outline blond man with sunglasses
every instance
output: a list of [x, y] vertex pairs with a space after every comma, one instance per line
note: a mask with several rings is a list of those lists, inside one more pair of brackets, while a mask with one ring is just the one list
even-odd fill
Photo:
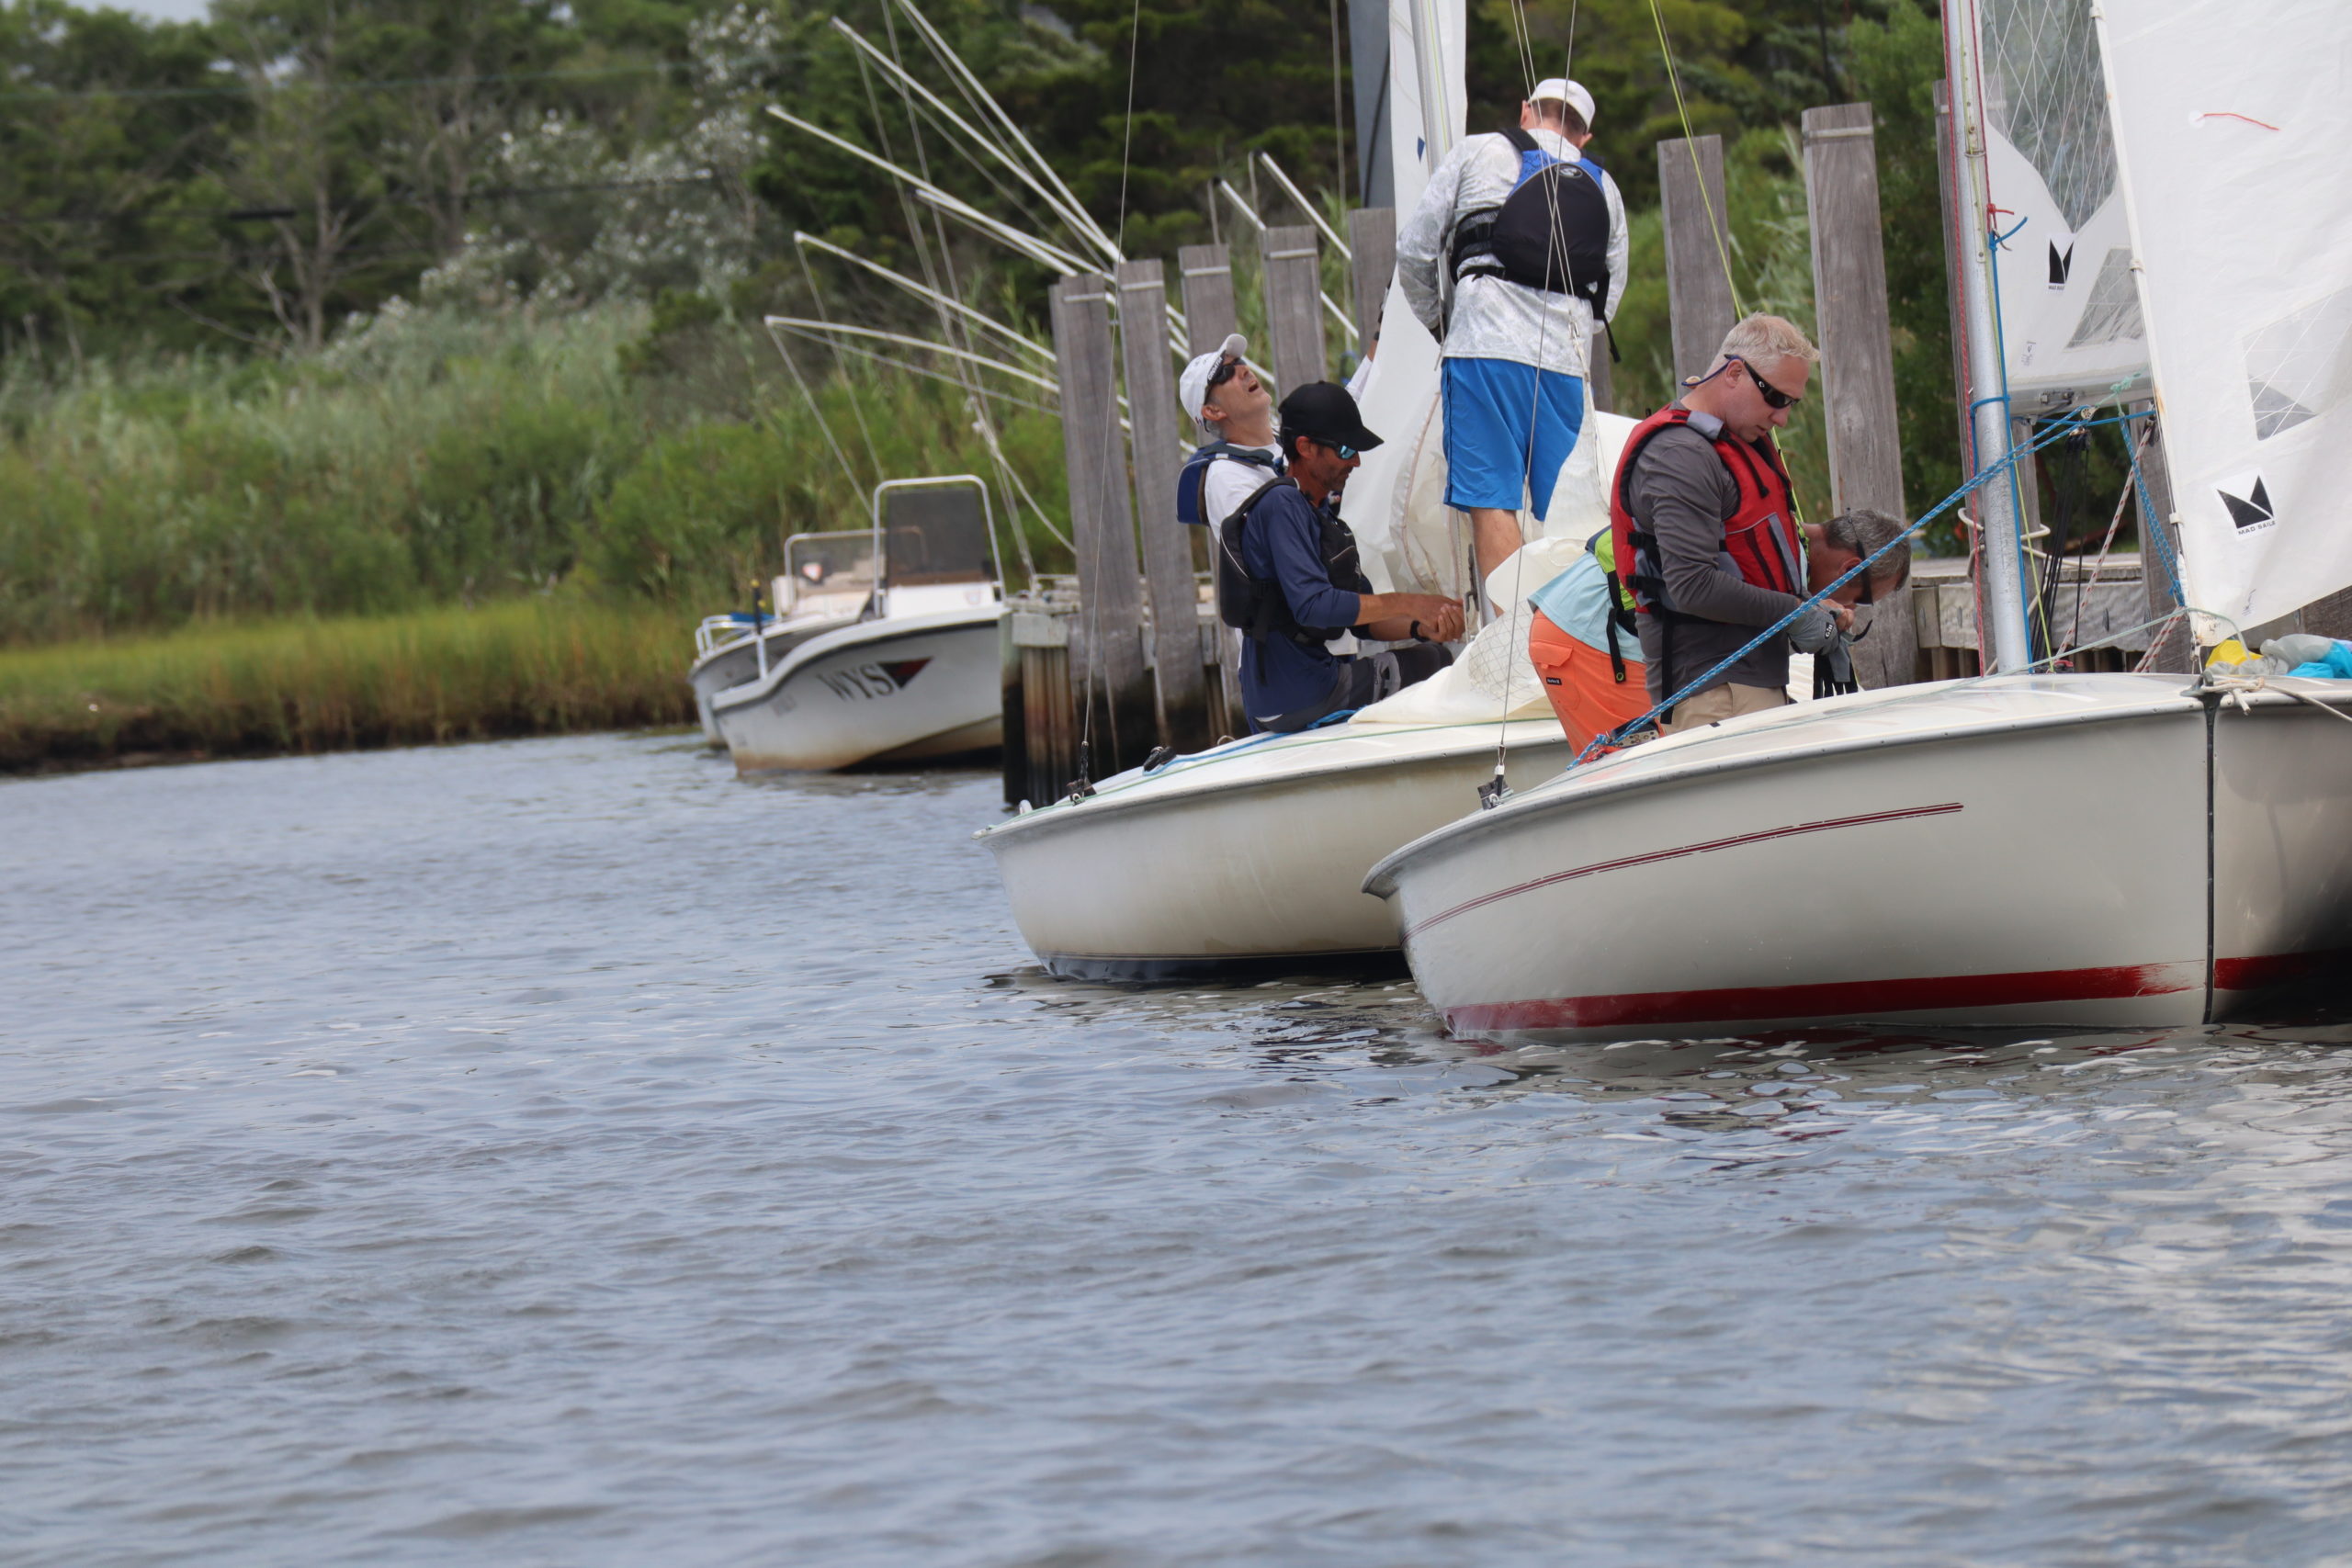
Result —
[[1850, 602], [1867, 590], [1859, 581], [1721, 671], [1711, 673], [1762, 630], [1787, 616], [1810, 594], [1812, 541], [1798, 528], [1789, 480], [1773, 439], [1806, 390], [1817, 352], [1795, 325], [1780, 317], [1758, 314], [1735, 325], [1706, 374], [1691, 381], [1681, 398], [1642, 423], [1628, 439], [1611, 490], [1611, 567], [1616, 584], [1633, 597], [1651, 702], [1662, 702], [1694, 681], [1706, 681], [1662, 718], [1668, 733], [1785, 704], [1791, 650], [1825, 649], [1853, 624]]

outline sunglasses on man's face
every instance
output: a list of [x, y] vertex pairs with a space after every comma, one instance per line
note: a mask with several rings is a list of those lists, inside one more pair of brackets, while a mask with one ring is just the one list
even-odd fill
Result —
[[1792, 407], [1802, 400], [1801, 397], [1785, 392], [1767, 381], [1753, 367], [1744, 360], [1737, 360], [1768, 405], [1776, 410], [1783, 410]]
[[1361, 454], [1350, 445], [1333, 443], [1317, 439], [1317, 443], [1334, 454], [1340, 461], [1352, 461], [1357, 459]]
[[1212, 389], [1233, 378], [1242, 365], [1238, 359], [1228, 358], [1221, 361], [1207, 380], [1206, 387]]

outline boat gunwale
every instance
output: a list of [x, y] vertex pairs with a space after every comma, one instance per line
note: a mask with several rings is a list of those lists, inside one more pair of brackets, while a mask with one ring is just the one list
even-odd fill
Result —
[[[686, 678], [691, 684], [707, 665], [726, 654], [742, 649], [753, 639], [747, 631], [744, 636], [730, 640], [696, 656], [688, 668]], [[795, 628], [789, 618], [771, 618], [761, 634], [761, 639], [770, 641], [796, 631], [807, 632], [807, 628]], [[856, 623], [849, 617], [834, 616], [823, 619], [840, 624], [828, 629], [838, 629]], [[786, 658], [802, 643], [796, 643], [784, 650], [781, 656]], [[810, 640], [824, 632], [812, 632], [806, 635], [801, 641]]]
[[1370, 759], [1310, 765], [1295, 772], [1264, 774], [1198, 785], [1182, 792], [1158, 790], [1137, 797], [1125, 792], [1110, 798], [1099, 794], [1074, 804], [1066, 797], [974, 830], [972, 839], [995, 850], [994, 840], [1017, 829], [1035, 828], [1041, 822], [1050, 825], [1091, 822], [1157, 805], [1196, 800], [1324, 778], [1370, 766], [1447, 760], [1493, 750], [1493, 728], [1509, 724], [1546, 725], [1554, 734], [1513, 746], [1514, 750], [1570, 743], [1548, 716], [1504, 720], [1475, 720], [1457, 725], [1430, 726], [1423, 729], [1479, 728], [1490, 731], [1476, 743], [1397, 758]]
[[[1393, 868], [1427, 849], [1464, 841], [1494, 830], [1497, 824], [1589, 804], [1623, 795], [1761, 768], [1788, 766], [1826, 758], [2052, 728], [2201, 713], [2207, 705], [2197, 686], [2184, 686], [2169, 694], [2085, 711], [2037, 714], [2003, 719], [1950, 723], [1891, 735], [1863, 735], [1803, 743], [1781, 750], [1711, 759], [1633, 776], [1601, 780], [1583, 787], [1574, 784], [1532, 790], [1491, 810], [1457, 819], [1393, 851], [1372, 867], [1362, 885], [1363, 892], [1385, 899], [1396, 895]], [[2280, 691], [2245, 694], [2264, 705], [2303, 705], [2299, 698]]]
[[853, 634], [876, 627], [871, 641], [878, 645], [899, 637], [954, 630], [1002, 618], [1002, 602], [973, 606], [894, 619], [887, 617], [857, 621], [812, 637], [791, 649], [765, 677], [729, 687], [708, 698], [714, 715], [751, 705], [772, 696], [784, 681], [818, 658], [859, 641]]

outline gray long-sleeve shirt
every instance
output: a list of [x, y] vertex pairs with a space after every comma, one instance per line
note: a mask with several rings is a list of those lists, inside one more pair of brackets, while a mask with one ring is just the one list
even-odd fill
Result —
[[[1724, 524], [1742, 504], [1737, 482], [1711, 443], [1723, 427], [1713, 416], [1693, 412], [1688, 427], [1661, 430], [1642, 447], [1629, 479], [1626, 496], [1633, 517], [1657, 537], [1668, 603], [1687, 618], [1672, 622], [1672, 677], [1678, 688], [1697, 678], [1801, 604], [1799, 598], [1746, 582], [1724, 547]], [[1700, 689], [1734, 683], [1778, 690], [1787, 683], [1790, 646], [1785, 634], [1773, 637]], [[1665, 665], [1668, 626], [1645, 614], [1638, 621], [1653, 703], [1669, 695]]]
[[[1568, 375], [1587, 375], [1589, 339], [1596, 327], [1589, 306], [1579, 297], [1529, 288], [1497, 276], [1473, 274], [1455, 287], [1450, 322], [1444, 320], [1443, 293], [1453, 231], [1464, 215], [1499, 208], [1516, 186], [1521, 154], [1506, 136], [1489, 133], [1466, 137], [1442, 161], [1397, 237], [1397, 277], [1412, 313], [1442, 342], [1444, 357], [1500, 358]], [[1608, 314], [1613, 316], [1625, 287], [1630, 248], [1623, 201], [1612, 178], [1600, 176], [1610, 214]], [[1556, 130], [1540, 127], [1531, 133], [1541, 148], [1562, 161], [1578, 161], [1581, 153]]]

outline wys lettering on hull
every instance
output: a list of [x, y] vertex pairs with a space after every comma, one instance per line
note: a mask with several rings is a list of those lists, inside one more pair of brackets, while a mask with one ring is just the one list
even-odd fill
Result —
[[890, 695], [907, 686], [931, 661], [928, 658], [906, 660], [869, 663], [841, 671], [820, 672], [819, 679], [842, 701], [856, 701]]

